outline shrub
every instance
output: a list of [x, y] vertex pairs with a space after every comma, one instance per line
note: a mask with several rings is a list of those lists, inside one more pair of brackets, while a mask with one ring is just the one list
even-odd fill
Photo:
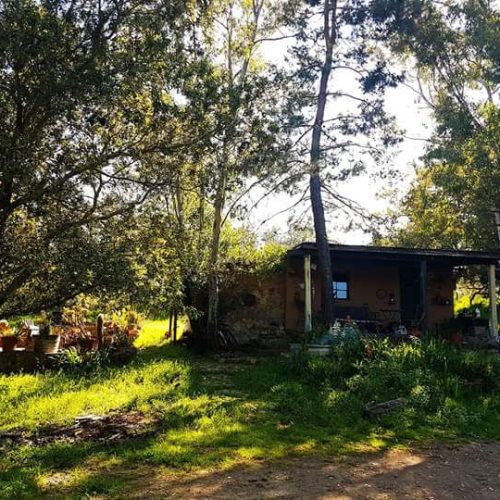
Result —
[[479, 421], [490, 419], [492, 429], [495, 412], [491, 409], [500, 406], [497, 388], [500, 380], [500, 359], [498, 355], [451, 346], [437, 340], [426, 340], [416, 343], [393, 345], [387, 340], [369, 340], [369, 349], [360, 342], [351, 342], [333, 347], [330, 358], [311, 357], [301, 353], [290, 361], [290, 374], [309, 386], [311, 391], [323, 395], [323, 404], [337, 419], [342, 417], [345, 422], [363, 419], [363, 406], [372, 401], [379, 402], [400, 398], [406, 399], [406, 406], [393, 414], [380, 418], [380, 422], [390, 427], [404, 429], [413, 432], [420, 427], [460, 435], [467, 431], [473, 434]]

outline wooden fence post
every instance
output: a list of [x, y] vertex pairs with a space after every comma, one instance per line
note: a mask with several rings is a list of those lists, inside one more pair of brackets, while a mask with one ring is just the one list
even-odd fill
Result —
[[103, 343], [103, 315], [99, 314], [97, 318], [97, 326], [96, 330], [97, 336], [97, 348], [99, 351], [102, 347]]
[[176, 308], [174, 311], [174, 322], [173, 339], [174, 344], [177, 340], [177, 332], [178, 316], [178, 312]]

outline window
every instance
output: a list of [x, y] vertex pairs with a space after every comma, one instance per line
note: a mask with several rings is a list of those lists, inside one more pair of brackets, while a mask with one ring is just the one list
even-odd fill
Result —
[[332, 285], [334, 298], [337, 300], [349, 300], [349, 285], [348, 280], [346, 276], [335, 276], [334, 274]]

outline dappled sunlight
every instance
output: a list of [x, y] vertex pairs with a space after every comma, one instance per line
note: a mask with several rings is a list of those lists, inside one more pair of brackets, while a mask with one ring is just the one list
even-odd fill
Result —
[[[168, 397], [169, 393], [176, 392], [182, 386], [186, 387], [186, 379], [189, 375], [187, 367], [174, 361], [166, 359], [142, 365], [141, 360], [122, 369], [111, 369], [100, 371], [90, 377], [74, 377], [70, 375], [49, 373], [31, 378], [36, 382], [35, 387], [23, 393], [14, 389], [14, 392], [4, 392], [0, 401], [5, 402], [0, 413], [0, 426], [7, 428], [11, 427], [31, 429], [45, 425], [70, 423], [76, 416], [89, 412], [101, 414], [121, 408], [149, 402], [156, 398], [162, 399]], [[14, 380], [14, 388], [16, 388], [15, 376], [11, 376], [9, 381], [6, 377], [2, 377], [4, 384]], [[178, 384], [175, 388], [171, 385], [175, 380]]]
[[[194, 471], [179, 471], [169, 467], [140, 465], [132, 466], [125, 462], [103, 464], [87, 461], [83, 473], [78, 468], [65, 483], [58, 474], [53, 474], [47, 481], [46, 495], [50, 497], [53, 493], [77, 495], [98, 495], [102, 492], [128, 496], [132, 498], [293, 498], [306, 496], [313, 499], [328, 498], [454, 498], [458, 496], [494, 499], [500, 488], [500, 478], [494, 472], [498, 459], [498, 445], [468, 445], [460, 448], [445, 446], [415, 453], [403, 450], [391, 450], [342, 458], [314, 456], [307, 454], [291, 457], [284, 461], [260, 460], [256, 449], [243, 449], [239, 457], [230, 463], [222, 460], [216, 468], [208, 467]], [[449, 474], [452, 470], [460, 475]], [[486, 460], [478, 462], [483, 456]]]
[[[401, 445], [402, 439], [416, 438], [417, 442], [441, 432], [450, 436], [450, 430], [443, 427], [416, 429], [412, 424], [419, 416], [418, 407], [409, 407], [392, 416], [374, 421], [363, 418], [361, 400], [354, 397], [354, 390], [364, 389], [364, 380], [355, 377], [351, 392], [326, 385], [327, 390], [310, 385], [304, 375], [294, 374], [288, 362], [280, 359], [263, 360], [254, 365], [228, 364], [197, 356], [167, 342], [159, 346], [144, 347], [135, 361], [125, 367], [100, 370], [85, 379], [59, 373], [38, 375], [33, 380], [37, 390], [23, 392], [17, 380], [13, 379], [10, 404], [17, 411], [15, 420], [0, 420], [5, 429], [12, 423], [29, 430], [30, 426], [42, 426], [47, 422], [70, 422], [78, 414], [138, 411], [152, 417], [150, 433], [112, 444], [87, 441], [49, 444], [32, 447], [21, 447], [0, 459], [0, 479], [7, 478], [5, 492], [16, 488], [27, 495], [42, 492], [66, 491], [78, 494], [116, 493], [142, 479], [125, 475], [124, 470], [139, 468], [145, 476], [150, 475], [142, 465], [153, 464], [166, 474], [201, 470], [236, 471], [249, 466], [273, 467], [283, 460], [325, 461], [346, 457], [356, 460], [373, 453], [384, 454]], [[428, 393], [416, 382], [409, 382], [409, 389], [418, 403]], [[314, 362], [312, 376], [316, 382], [320, 372], [327, 381], [329, 365]], [[443, 411], [457, 412], [456, 403], [450, 399]], [[491, 408], [498, 404], [496, 397], [492, 399], [484, 408]]]

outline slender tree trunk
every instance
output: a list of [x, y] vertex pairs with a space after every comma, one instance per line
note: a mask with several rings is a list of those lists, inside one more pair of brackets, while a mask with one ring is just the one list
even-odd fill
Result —
[[216, 195], [214, 206], [214, 217], [210, 252], [209, 267], [208, 292], [208, 307], [207, 330], [207, 337], [208, 347], [216, 348], [216, 339], [217, 337], [218, 323], [219, 282], [218, 277], [218, 262], [222, 224], [222, 214], [224, 209], [226, 197], [226, 184], [227, 182], [225, 170], [223, 167], [217, 186]]
[[177, 337], [178, 319], [178, 311], [176, 308], [174, 312], [173, 332], [173, 342], [176, 343], [177, 341]]
[[219, 273], [218, 266], [221, 232], [223, 224], [223, 212], [225, 207], [228, 178], [230, 174], [230, 162], [234, 162], [234, 138], [243, 87], [248, 73], [253, 48], [255, 44], [259, 21], [263, 6], [265, 0], [252, 0], [252, 10], [253, 22], [247, 48], [247, 55], [243, 60], [239, 71], [235, 75], [233, 71], [234, 64], [232, 47], [233, 43], [233, 34], [232, 29], [228, 29], [227, 36], [227, 46], [226, 63], [229, 76], [229, 83], [232, 93], [236, 90], [235, 101], [231, 104], [232, 110], [232, 120], [228, 123], [222, 147], [222, 157], [220, 167], [220, 175], [216, 188], [214, 207], [214, 218], [209, 262], [208, 295], [207, 340], [209, 349], [218, 347], [217, 335], [218, 329], [219, 287]]
[[318, 93], [316, 115], [312, 135], [310, 155], [311, 170], [310, 177], [310, 191], [315, 231], [316, 241], [318, 252], [319, 269], [321, 280], [322, 311], [323, 321], [327, 327], [332, 326], [334, 319], [334, 302], [332, 286], [332, 269], [322, 196], [322, 183], [320, 175], [321, 144], [323, 123], [328, 91], [328, 81], [331, 73], [333, 48], [336, 38], [336, 16], [337, 0], [325, 0], [324, 13], [324, 34], [326, 49], [321, 75], [319, 92]]

